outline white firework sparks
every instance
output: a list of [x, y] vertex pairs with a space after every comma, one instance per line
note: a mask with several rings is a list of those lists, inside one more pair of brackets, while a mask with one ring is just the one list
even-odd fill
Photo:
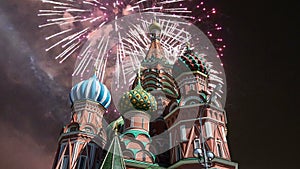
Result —
[[[60, 60], [60, 63], [64, 62], [67, 58], [80, 49], [87, 40], [90, 34], [91, 33], [100, 28], [108, 22], [114, 20], [118, 20], [118, 18], [135, 13], [150, 12], [162, 12], [171, 17], [184, 17], [193, 18], [189, 16], [184, 16], [188, 13], [192, 13], [185, 7], [173, 7], [175, 6], [179, 6], [178, 4], [184, 0], [158, 0], [156, 1], [148, 0], [75, 0], [41, 0], [45, 5], [46, 9], [39, 10], [38, 16], [46, 18], [46, 22], [38, 26], [41, 28], [57, 26], [62, 30], [48, 36], [44, 39], [48, 40], [53, 39], [54, 43], [46, 49], [46, 51], [58, 49], [62, 52], [54, 58]], [[115, 24], [115, 30], [118, 31], [119, 26], [117, 21]]]

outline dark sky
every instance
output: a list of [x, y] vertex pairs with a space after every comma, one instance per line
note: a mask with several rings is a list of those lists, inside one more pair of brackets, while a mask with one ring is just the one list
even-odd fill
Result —
[[[233, 161], [238, 162], [241, 169], [258, 169], [263, 168], [282, 169], [296, 166], [299, 149], [297, 142], [300, 131], [299, 123], [298, 97], [299, 91], [297, 83], [299, 79], [296, 68], [298, 64], [297, 60], [299, 55], [296, 51], [298, 44], [299, 31], [296, 27], [296, 23], [299, 19], [295, 4], [286, 4], [269, 0], [267, 1], [214, 0], [223, 18], [222, 22], [226, 30], [224, 34], [227, 44], [225, 55], [222, 59], [226, 73], [228, 91], [226, 108], [228, 119], [228, 139]], [[43, 50], [46, 46], [43, 38], [44, 30], [38, 29], [37, 25], [41, 23], [41, 19], [35, 16], [40, 4], [39, 0], [1, 0], [0, 9], [0, 93], [0, 105], [2, 109], [0, 117], [0, 148], [2, 152], [0, 156], [0, 168], [19, 169], [51, 168], [53, 156], [56, 149], [56, 142], [61, 128], [70, 114], [68, 99], [68, 93], [71, 87], [71, 73], [75, 59], [71, 59], [66, 63], [61, 65], [52, 59], [50, 54], [46, 55]]]

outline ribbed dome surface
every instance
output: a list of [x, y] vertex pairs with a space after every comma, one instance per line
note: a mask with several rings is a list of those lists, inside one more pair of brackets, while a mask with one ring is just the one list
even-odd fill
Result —
[[197, 71], [201, 71], [199, 72], [206, 74], [207, 76], [209, 71], [205, 60], [205, 59], [196, 54], [195, 52], [188, 48], [187, 49], [183, 56], [179, 57], [177, 61], [175, 63], [173, 67], [173, 74], [174, 78], [178, 77], [181, 74], [186, 72]]
[[145, 111], [149, 113], [153, 112], [153, 111], [157, 110], [157, 104], [155, 98], [151, 94], [144, 90], [140, 84], [138, 84], [134, 89], [130, 91], [125, 93], [121, 98], [119, 102], [119, 110], [123, 113], [127, 112], [131, 110], [138, 110]]
[[78, 100], [91, 100], [99, 103], [104, 107], [107, 109], [109, 107], [111, 100], [111, 95], [109, 91], [105, 85], [99, 82], [95, 74], [93, 77], [92, 77], [87, 80], [82, 81], [77, 84], [71, 89], [70, 96], [71, 102], [73, 103]]

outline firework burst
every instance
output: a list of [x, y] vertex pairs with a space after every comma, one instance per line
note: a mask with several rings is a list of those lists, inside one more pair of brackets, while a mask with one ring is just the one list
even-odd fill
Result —
[[[96, 74], [103, 84], [108, 77], [107, 71], [114, 74], [112, 76], [113, 80], [109, 85], [114, 92], [115, 93], [121, 93], [128, 90], [133, 82], [137, 72], [141, 66], [141, 63], [147, 55], [151, 41], [149, 34], [149, 26], [153, 23], [154, 19], [158, 22], [161, 28], [160, 42], [162, 49], [163, 55], [167, 62], [172, 65], [185, 51], [187, 43], [189, 43], [191, 47], [195, 49], [201, 59], [207, 60], [206, 62], [209, 69], [209, 86], [211, 91], [215, 88], [217, 84], [221, 84], [225, 87], [216, 94], [221, 98], [226, 99], [224, 91], [226, 90], [225, 74], [216, 50], [206, 35], [195, 26], [183, 19], [177, 18], [177, 19], [164, 16], [160, 13], [156, 13], [156, 20], [153, 16], [153, 12], [133, 15], [121, 17], [120, 20], [115, 20], [106, 24], [100, 29], [94, 32], [83, 47], [80, 54], [79, 53], [73, 74], [73, 82], [74, 84], [94, 74], [93, 67], [96, 68]], [[116, 31], [114, 26], [117, 21], [122, 26]], [[106, 69], [111, 66], [107, 66], [109, 62], [114, 68], [111, 70]]]
[[[47, 47], [46, 51], [58, 49], [62, 52], [54, 57], [61, 63], [73, 54], [78, 52], [82, 47], [85, 42], [89, 39], [93, 32], [102, 27], [107, 23], [114, 20], [117, 20], [123, 16], [138, 13], [153, 13], [173, 18], [183, 18], [189, 21], [190, 23], [199, 25], [202, 31], [206, 33], [216, 47], [220, 56], [222, 56], [225, 46], [222, 38], [218, 37], [219, 34], [215, 32], [222, 30], [222, 27], [218, 24], [214, 22], [214, 17], [217, 11], [213, 8], [208, 8], [204, 1], [200, 1], [192, 0], [188, 1], [184, 0], [41, 0], [44, 4], [44, 9], [40, 9], [38, 16], [45, 18], [45, 23], [38, 26], [41, 28], [48, 28], [59, 27], [59, 31], [53, 34], [45, 36], [45, 39], [54, 42]], [[116, 21], [114, 25], [114, 30], [117, 31], [123, 27]]]

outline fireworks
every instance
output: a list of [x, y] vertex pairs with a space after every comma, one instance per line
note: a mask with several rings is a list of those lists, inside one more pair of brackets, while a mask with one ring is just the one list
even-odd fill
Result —
[[[73, 74], [73, 84], [89, 76], [93, 72], [92, 68], [94, 68], [99, 79], [103, 82], [106, 76], [107, 66], [110, 62], [114, 62], [114, 70], [109, 72], [114, 72], [114, 88], [120, 90], [123, 88], [128, 88], [128, 84], [132, 83], [136, 72], [146, 54], [149, 47], [150, 41], [146, 31], [153, 20], [155, 15], [163, 28], [161, 38], [161, 43], [164, 50], [166, 59], [172, 63], [183, 54], [185, 46], [187, 42], [191, 43], [198, 51], [211, 58], [207, 63], [211, 68], [210, 73], [210, 86], [212, 90], [219, 83], [226, 85], [224, 71], [222, 65], [218, 57], [223, 55], [225, 45], [219, 33], [223, 29], [216, 21], [217, 12], [215, 8], [209, 8], [204, 1], [188, 0], [41, 0], [44, 4], [44, 9], [39, 10], [39, 16], [45, 18], [45, 23], [38, 26], [41, 28], [59, 30], [53, 34], [47, 35], [45, 39], [54, 43], [49, 45], [46, 51], [55, 50], [62, 51], [55, 58], [61, 63], [71, 56], [77, 56], [77, 62]], [[194, 25], [201, 29], [201, 34], [199, 37], [199, 32], [194, 32], [188, 29]], [[221, 91], [218, 95], [224, 99], [226, 94]], [[211, 53], [212, 47], [216, 52]]]
[[[114, 102], [119, 100], [114, 97], [119, 97], [119, 93], [123, 93], [129, 89], [141, 65], [141, 63], [146, 57], [151, 42], [148, 30], [154, 20], [153, 13], [145, 13], [141, 14], [133, 14], [129, 16], [123, 16], [120, 20], [107, 23], [102, 28], [95, 31], [91, 36], [83, 47], [78, 57], [73, 74], [73, 83], [75, 84], [84, 79], [91, 76], [93, 67], [96, 67], [96, 74], [102, 83], [106, 76], [108, 76], [107, 71], [113, 74], [113, 80], [111, 84], [111, 89], [116, 96], [113, 95]], [[207, 67], [209, 67], [209, 92], [213, 90], [217, 84], [221, 84], [225, 86], [223, 89], [216, 93], [221, 99], [225, 99], [221, 103], [225, 103], [226, 94], [225, 92], [226, 86], [224, 70], [222, 66], [216, 50], [207, 36], [194, 25], [191, 24], [185, 20], [179, 18], [175, 19], [164, 16], [160, 13], [156, 13], [156, 20], [162, 28], [160, 37], [160, 41], [163, 51], [163, 55], [168, 63], [174, 64], [178, 57], [182, 56], [185, 51], [186, 45], [188, 43], [194, 48], [201, 58], [207, 60]], [[123, 27], [117, 31], [116, 31], [114, 26], [117, 21]], [[108, 62], [113, 65], [113, 69], [109, 70], [108, 67]]]
[[[213, 22], [216, 11], [214, 8], [209, 8], [206, 6], [204, 1], [192, 0], [188, 1], [184, 0], [42, 0], [46, 9], [39, 10], [38, 16], [46, 18], [45, 23], [38, 26], [41, 28], [47, 28], [49, 29], [58, 26], [60, 31], [50, 35], [47, 35], [46, 40], [52, 40], [53, 44], [50, 44], [46, 51], [58, 49], [61, 53], [54, 57], [61, 63], [73, 54], [78, 52], [82, 47], [85, 42], [89, 39], [93, 32], [102, 27], [107, 23], [125, 16], [137, 13], [153, 13], [175, 18], [183, 18], [187, 20], [192, 24], [196, 24], [208, 36], [215, 46], [220, 56], [222, 56], [225, 46], [223, 43], [223, 39], [217, 36], [222, 27], [218, 23]], [[115, 22], [114, 26], [114, 30], [117, 31], [123, 27], [117, 22]]]

